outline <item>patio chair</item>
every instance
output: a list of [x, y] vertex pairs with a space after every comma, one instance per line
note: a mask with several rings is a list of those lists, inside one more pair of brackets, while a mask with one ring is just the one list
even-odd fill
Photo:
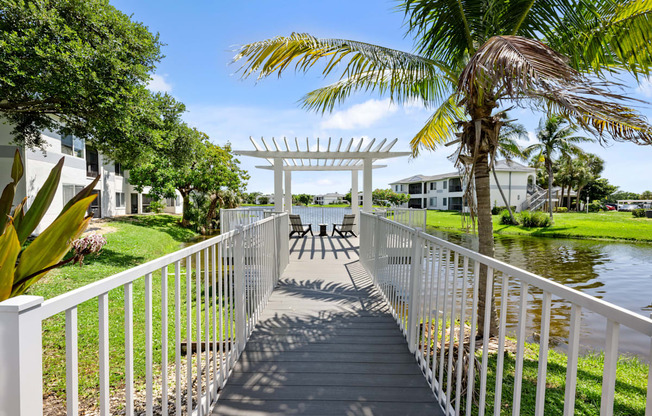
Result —
[[336, 231], [340, 237], [346, 238], [346, 234], [349, 233], [356, 237], [357, 237], [353, 231], [353, 229], [355, 218], [355, 214], [344, 214], [343, 220], [341, 224], [333, 224], [333, 228], [332, 237]]
[[301, 220], [300, 215], [296, 214], [290, 214], [289, 217], [290, 221], [291, 229], [289, 236], [290, 238], [294, 233], [299, 234], [300, 238], [304, 237], [309, 231], [312, 237], [313, 235], [312, 228], [312, 224], [304, 225]]

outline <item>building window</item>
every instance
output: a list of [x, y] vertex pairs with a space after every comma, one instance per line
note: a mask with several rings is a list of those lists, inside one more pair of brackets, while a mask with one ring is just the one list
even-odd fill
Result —
[[99, 172], [99, 156], [97, 151], [87, 146], [86, 151], [86, 157], [87, 177], [94, 177], [98, 176]]
[[446, 190], [447, 188], [447, 181], [444, 181], [443, 184], [443, 189]]
[[63, 205], [67, 204], [73, 197], [83, 190], [84, 186], [82, 185], [67, 184], [63, 184], [62, 186], [63, 196]]
[[116, 208], [124, 208], [126, 203], [125, 198], [125, 194], [122, 192], [116, 192]]
[[430, 190], [435, 190], [437, 189], [436, 184], [436, 182], [431, 182], [430, 185]]
[[447, 206], [447, 199], [445, 198], [443, 198], [443, 206]]
[[430, 197], [430, 206], [435, 207], [437, 206], [437, 199], [436, 197], [432, 197], [431, 199]]
[[121, 164], [121, 163], [116, 162], [114, 165], [115, 169], [115, 175], [123, 177], [124, 175], [124, 170]]
[[82, 158], [84, 157], [84, 141], [71, 135], [61, 136], [61, 153]]

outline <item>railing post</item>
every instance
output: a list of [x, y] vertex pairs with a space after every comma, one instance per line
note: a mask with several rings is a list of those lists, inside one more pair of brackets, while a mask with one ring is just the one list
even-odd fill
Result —
[[279, 216], [278, 214], [273, 214], [274, 243], [274, 263], [275, 267], [274, 282], [274, 287], [278, 283], [280, 276], [280, 262], [281, 264], [279, 252], [280, 248], [280, 227], [281, 221], [278, 220]]
[[246, 305], [245, 292], [245, 273], [244, 268], [245, 264], [244, 253], [244, 231], [242, 225], [236, 225], [236, 232], [234, 236], [234, 296], [236, 339], [238, 355], [243, 351], [246, 343], [246, 320], [245, 309]]
[[372, 278], [374, 282], [377, 282], [378, 276], [378, 269], [380, 253], [380, 230], [381, 224], [380, 217], [383, 213], [383, 211], [376, 211], [374, 218], [374, 235], [373, 240], [374, 253], [373, 274]]
[[423, 247], [419, 234], [418, 227], [413, 234], [412, 241], [412, 250], [410, 274], [409, 299], [408, 302], [408, 332], [407, 334], [408, 346], [411, 353], [415, 352], [417, 348], [418, 320], [418, 313], [420, 301], [420, 283], [422, 279], [421, 273], [422, 269]]
[[43, 414], [42, 387], [42, 325], [40, 315], [36, 309], [40, 308], [44, 298], [39, 296], [19, 296], [0, 302], [0, 416], [30, 416]]

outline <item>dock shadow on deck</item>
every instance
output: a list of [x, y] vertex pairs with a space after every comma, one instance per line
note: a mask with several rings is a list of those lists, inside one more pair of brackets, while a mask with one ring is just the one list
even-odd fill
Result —
[[315, 237], [290, 240], [290, 263], [273, 293], [243, 353], [219, 398], [213, 414], [222, 415], [268, 415], [272, 414], [335, 415], [443, 415], [403, 336], [358, 260], [358, 242], [357, 238]]

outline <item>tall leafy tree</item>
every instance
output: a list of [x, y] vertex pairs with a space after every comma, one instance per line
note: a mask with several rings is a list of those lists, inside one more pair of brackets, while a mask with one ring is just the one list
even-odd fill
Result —
[[161, 59], [159, 37], [148, 31], [147, 27], [119, 11], [104, 0], [4, 0], [0, 10], [0, 115], [13, 125], [14, 140], [17, 144], [32, 147], [43, 146], [40, 131], [50, 130], [85, 138], [105, 154], [138, 136], [140, 112], [147, 111], [148, 93], [145, 86], [157, 62]]
[[[453, 2], [446, 0], [406, 0], [400, 6], [405, 12], [409, 34], [415, 38], [416, 53], [408, 53], [362, 42], [340, 39], [320, 39], [307, 34], [294, 34], [245, 45], [235, 57], [235, 61], [244, 60], [242, 72], [245, 77], [257, 74], [259, 78], [282, 73], [290, 67], [305, 72], [321, 61], [324, 77], [341, 69], [340, 81], [308, 93], [302, 100], [304, 108], [328, 112], [355, 92], [369, 92], [387, 95], [395, 102], [419, 101], [435, 112], [411, 142], [415, 156], [422, 149], [434, 150], [445, 142], [458, 141], [457, 162], [468, 174], [469, 194], [476, 199], [480, 253], [494, 256], [489, 177], [503, 120], [501, 106], [514, 102], [560, 113], [602, 137], [652, 144], [650, 129], [639, 115], [622, 102], [624, 97], [611, 93], [601, 84], [588, 79], [582, 72], [591, 71], [597, 74], [613, 69], [623, 69], [635, 73], [648, 71], [652, 47], [651, 3], [640, 1], [590, 0], [533, 1], [503, 0]], [[478, 313], [480, 334], [484, 331], [485, 298], [481, 296]], [[486, 293], [486, 268], [481, 267], [480, 293]], [[494, 312], [488, 329], [493, 333], [497, 330]]]
[[551, 116], [540, 121], [536, 136], [539, 142], [529, 146], [524, 150], [524, 154], [535, 159], [543, 159], [545, 168], [547, 173], [548, 187], [548, 206], [550, 218], [552, 224], [553, 216], [552, 193], [554, 181], [554, 164], [558, 157], [569, 158], [574, 155], [576, 156], [584, 154], [579, 144], [593, 141], [591, 138], [573, 135], [578, 131], [577, 126], [571, 124], [565, 119], [559, 116]]
[[576, 202], [576, 211], [580, 212], [580, 206], [583, 189], [593, 180], [599, 177], [604, 169], [604, 160], [594, 154], [589, 153], [585, 153], [576, 158], [573, 162], [575, 166], [576, 176], [576, 187], [577, 185], [576, 194], [577, 195]]

